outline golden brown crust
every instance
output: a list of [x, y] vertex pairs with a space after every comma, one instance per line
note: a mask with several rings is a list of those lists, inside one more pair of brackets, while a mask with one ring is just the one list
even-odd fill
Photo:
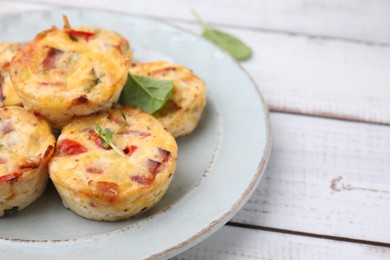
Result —
[[20, 99], [17, 95], [12, 85], [9, 73], [10, 69], [10, 63], [15, 54], [21, 49], [21, 45], [17, 43], [0, 43], [0, 107], [7, 106], [21, 105], [22, 103]]
[[127, 41], [116, 33], [105, 30], [88, 27], [84, 29], [72, 29], [67, 27], [62, 31], [54, 26], [50, 29], [42, 32], [36, 36], [34, 40], [24, 46], [12, 60], [10, 72], [12, 82], [25, 107], [36, 111], [43, 115], [56, 128], [62, 128], [73, 116], [90, 114], [102, 110], [110, 108], [112, 104], [118, 100], [121, 90], [127, 79], [127, 72], [131, 55]]
[[163, 61], [144, 63], [133, 63], [129, 69], [131, 74], [148, 77], [159, 80], [174, 80], [174, 87], [171, 98], [161, 110], [157, 111], [154, 115], [174, 137], [185, 135], [191, 133], [197, 126], [206, 103], [206, 90], [205, 83], [198, 77], [188, 69], [181, 65], [171, 63]]
[[112, 149], [104, 147], [100, 138], [93, 129], [96, 123], [104, 129], [108, 128], [113, 134], [119, 129], [124, 121], [120, 113], [117, 109], [108, 110], [97, 114], [75, 119], [63, 129], [58, 141], [57, 151], [49, 165], [50, 176], [61, 196], [65, 205], [80, 215], [87, 218], [112, 221], [127, 218], [138, 213], [144, 208], [149, 208], [159, 201], [165, 193], [172, 179], [175, 170], [177, 157], [177, 145], [175, 140], [156, 119], [141, 110], [123, 107], [123, 111], [127, 118], [125, 127], [118, 133], [113, 142], [122, 153], [122, 156]]
[[21, 210], [26, 207], [38, 198], [43, 192], [46, 186], [48, 179], [47, 164], [54, 152], [55, 139], [47, 122], [42, 117], [37, 117], [34, 113], [28, 112], [22, 108], [10, 106], [0, 109], [0, 217], [13, 209]]

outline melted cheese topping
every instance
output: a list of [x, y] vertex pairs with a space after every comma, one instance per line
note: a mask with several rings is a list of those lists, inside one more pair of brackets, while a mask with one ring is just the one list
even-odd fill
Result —
[[0, 109], [0, 216], [26, 207], [38, 198], [39, 198], [45, 189], [48, 179], [47, 164], [54, 151], [55, 139], [47, 122], [41, 117], [27, 111], [20, 107], [15, 107], [11, 106]]
[[[94, 219], [115, 220], [125, 218], [140, 212], [143, 208], [152, 206], [162, 197], [171, 181], [175, 170], [177, 157], [177, 145], [175, 140], [156, 119], [141, 110], [124, 107], [123, 111], [127, 119], [125, 126], [112, 141], [125, 156], [121, 156], [111, 148], [107, 149], [102, 146], [100, 138], [93, 129], [96, 124], [115, 133], [121, 126], [124, 120], [118, 110], [111, 110], [74, 120], [63, 129], [58, 141], [57, 151], [49, 165], [50, 176], [61, 196], [65, 205], [77, 213], [85, 217]], [[108, 215], [112, 217], [103, 217]]]
[[47, 122], [42, 117], [37, 117], [32, 113], [30, 113], [20, 107], [8, 107], [0, 109], [0, 177], [10, 173], [22, 171], [21, 166], [27, 162], [40, 162], [49, 146], [54, 147], [55, 139]]
[[143, 63], [133, 63], [130, 68], [130, 73], [135, 75], [149, 77], [158, 80], [174, 80], [174, 86], [171, 98], [164, 107], [155, 113], [154, 115], [174, 137], [176, 137], [190, 133], [196, 128], [206, 103], [206, 88], [203, 81], [188, 69], [183, 66], [162, 61], [157, 62]]
[[38, 35], [19, 52], [12, 61], [10, 73], [16, 91], [22, 100], [25, 107], [37, 111], [43, 115], [57, 128], [62, 127], [73, 115], [85, 115], [108, 108], [118, 100], [121, 91], [126, 81], [131, 53], [129, 49], [127, 40], [115, 33], [101, 29], [91, 28], [84, 28], [83, 31], [75, 29], [68, 29], [60, 30], [55, 27], [43, 32]]
[[9, 73], [10, 63], [15, 54], [21, 49], [21, 45], [17, 43], [0, 43], [0, 107], [5, 106], [21, 105], [21, 100], [17, 95], [12, 85]]

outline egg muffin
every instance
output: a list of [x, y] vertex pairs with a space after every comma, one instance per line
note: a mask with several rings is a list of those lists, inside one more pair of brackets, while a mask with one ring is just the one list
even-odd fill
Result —
[[41, 196], [48, 182], [48, 176], [47, 165], [49, 160], [54, 153], [55, 139], [48, 124], [42, 116], [27, 111], [21, 107], [15, 106], [0, 108], [0, 216], [16, 211], [21, 210], [29, 205]]
[[10, 63], [15, 54], [21, 49], [21, 45], [17, 43], [0, 43], [0, 107], [7, 106], [20, 105], [22, 104], [20, 99], [15, 92], [11, 81], [9, 73], [10, 67]]
[[[111, 109], [96, 114], [74, 119], [66, 126], [62, 130], [57, 142], [56, 152], [49, 164], [49, 174], [62, 200], [65, 207], [86, 218], [95, 220], [114, 221], [128, 218], [153, 206], [162, 198], [171, 182], [176, 167], [177, 155], [177, 145], [175, 140], [154, 117], [141, 110], [127, 107], [116, 109]], [[109, 146], [101, 137], [101, 133], [105, 133], [113, 137], [112, 143], [114, 147]], [[101, 132], [97, 131], [97, 127], [101, 128]]]
[[51, 123], [54, 128], [61, 128], [70, 121], [71, 117], [91, 114], [95, 112], [110, 108], [119, 98], [122, 89], [127, 79], [129, 64], [130, 53], [127, 40], [116, 33], [102, 29], [82, 27], [78, 29], [72, 29], [65, 18], [65, 27], [61, 30], [54, 26], [50, 29], [39, 33], [32, 41], [28, 43], [16, 54], [11, 63], [10, 73], [12, 82], [16, 91], [26, 108], [36, 111], [42, 115]]
[[156, 80], [171, 80], [174, 82], [174, 86], [171, 97], [163, 108], [153, 114], [174, 137], [185, 135], [191, 133], [197, 126], [206, 103], [206, 89], [204, 81], [197, 76], [187, 68], [181, 65], [160, 61], [155, 62], [145, 63], [133, 62], [129, 70], [131, 74], [139, 76], [149, 77]]

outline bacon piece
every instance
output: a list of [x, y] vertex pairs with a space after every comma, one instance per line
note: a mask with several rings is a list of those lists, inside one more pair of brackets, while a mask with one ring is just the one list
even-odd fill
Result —
[[139, 134], [141, 138], [145, 138], [151, 136], [151, 133], [147, 132], [140, 132], [140, 134]]
[[18, 177], [22, 175], [22, 173], [20, 172], [12, 172], [14, 173], [5, 174], [7, 175], [0, 176], [0, 184], [6, 183], [12, 181], [16, 180]]
[[160, 155], [162, 160], [161, 159], [162, 163], [163, 163], [167, 161], [168, 161], [170, 154], [170, 152], [164, 149], [160, 148], [158, 148], [159, 152]]
[[160, 162], [150, 159], [148, 159], [146, 165], [146, 169], [147, 167], [148, 171], [154, 175], [157, 175], [159, 172], [161, 164]]
[[122, 135], [130, 135], [142, 138], [142, 139], [147, 137], [151, 136], [151, 133], [142, 131], [139, 131], [127, 130], [126, 129], [121, 131], [117, 134]]
[[138, 147], [134, 145], [129, 145], [131, 146], [126, 147], [123, 151], [126, 155], [130, 157], [138, 148]]
[[108, 150], [112, 149], [111, 145], [110, 147], [109, 145], [107, 148], [103, 146], [103, 142], [102, 138], [98, 136], [94, 131], [93, 129], [90, 133], [93, 139], [95, 144], [99, 147], [103, 149]]
[[56, 68], [56, 57], [59, 55], [63, 54], [64, 52], [58, 49], [51, 47], [47, 47], [50, 48], [47, 54], [47, 55], [43, 61], [42, 64], [45, 69], [52, 69]]
[[38, 170], [36, 171], [40, 172], [46, 167], [54, 152], [54, 147], [51, 145], [49, 145], [46, 149], [44, 154], [40, 162], [40, 165]]
[[3, 158], [0, 158], [0, 164], [4, 164], [7, 163], [7, 160]]
[[46, 150], [42, 158], [43, 163], [44, 162], [48, 162], [48, 158], [49, 160], [51, 156], [52, 156], [54, 148], [52, 145], [49, 145]]
[[4, 135], [5, 135], [13, 131], [14, 131], [14, 129], [12, 125], [12, 122], [10, 121], [6, 121], [4, 126], [2, 130]]
[[132, 176], [131, 179], [133, 181], [143, 185], [148, 185], [152, 183], [153, 181], [154, 180], [150, 178], [146, 178], [142, 176], [138, 175], [134, 176]]
[[107, 117], [108, 120], [112, 122], [116, 123], [116, 124], [121, 126], [123, 124], [124, 120], [122, 116], [120, 116], [120, 117], [113, 113], [109, 113]]
[[102, 174], [103, 172], [104, 171], [100, 168], [94, 167], [89, 167], [85, 170], [87, 170], [87, 172], [95, 174]]
[[5, 99], [4, 95], [3, 94], [3, 90], [4, 78], [1, 74], [1, 71], [0, 73], [0, 101], [4, 101]]
[[117, 198], [118, 192], [118, 184], [112, 182], [98, 181], [96, 184], [96, 188], [99, 195], [104, 199], [111, 202], [115, 200]]
[[44, 86], [60, 86], [64, 84], [61, 82], [40, 82], [37, 84]]
[[112, 46], [123, 54], [127, 54], [126, 53], [128, 50], [129, 43], [126, 39], [122, 38], [124, 39], [121, 39], [120, 43], [116, 45], [114, 45]]
[[39, 168], [41, 160], [41, 158], [39, 157], [34, 157], [27, 159], [24, 163], [19, 166], [20, 169], [34, 169]]
[[59, 156], [76, 155], [87, 152], [88, 150], [86, 147], [77, 142], [73, 140], [67, 139], [65, 139], [61, 141], [57, 148], [57, 150], [56, 155]]
[[72, 106], [84, 104], [87, 104], [89, 101], [86, 95], [83, 95], [79, 97], [72, 100]]
[[72, 40], [82, 39], [88, 42], [89, 41], [96, 35], [95, 33], [80, 31], [74, 30], [70, 30], [66, 32], [68, 33], [68, 34]]
[[149, 76], [154, 75], [162, 74], [160, 75], [164, 76], [168, 73], [174, 71], [172, 72], [176, 71], [176, 67], [166, 67], [156, 70], [153, 71], [149, 73], [148, 72]]

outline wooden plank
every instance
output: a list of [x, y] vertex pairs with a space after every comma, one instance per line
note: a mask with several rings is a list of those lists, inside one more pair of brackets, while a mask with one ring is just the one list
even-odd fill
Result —
[[389, 248], [338, 241], [277, 233], [273, 232], [239, 228], [229, 226], [225, 226], [210, 237], [196, 246], [178, 255], [172, 259], [176, 260], [205, 259], [304, 259], [322, 259], [326, 260], [331, 259], [389, 259], [390, 255], [390, 250]]
[[[281, 0], [277, 1], [269, 0], [248, 0], [243, 2], [235, 0], [205, 0], [191, 1], [169, 0], [161, 1], [157, 0], [141, 1], [111, 0], [109, 5], [104, 1], [84, 0], [86, 1], [70, 0], [61, 3], [61, 5], [100, 8], [106, 10], [113, 10], [164, 18], [171, 18], [192, 21], [191, 9], [197, 10], [203, 16], [206, 21], [232, 26], [241, 26], [253, 29], [290, 33], [300, 33], [313, 36], [348, 39], [352, 40], [374, 42], [390, 44], [390, 2], [386, 0], [343, 0]], [[34, 0], [40, 3], [44, 2], [59, 5], [57, 0]]]
[[[270, 109], [277, 111], [313, 115], [325, 117], [362, 121], [383, 124], [390, 124], [390, 104], [389, 100], [390, 94], [390, 47], [354, 43], [335, 40], [328, 40], [281, 34], [266, 33], [256, 31], [219, 27], [240, 37], [254, 49], [254, 55], [252, 59], [241, 64], [252, 76], [259, 87]], [[175, 24], [199, 34], [200, 26], [181, 22]], [[1, 11], [14, 10], [13, 3], [6, 2], [6, 7], [2, 6]], [[22, 10], [20, 3], [15, 10]], [[28, 4], [26, 8], [32, 8]]]
[[386, 243], [390, 243], [390, 174], [390, 127], [308, 117], [275, 113], [271, 113], [271, 124], [273, 140], [273, 146], [269, 163], [264, 176], [258, 188], [247, 204], [243, 208], [233, 219], [234, 222], [295, 231]]
[[30, 3], [9, 1], [11, 2], [5, 1], [0, 1], [0, 15], [11, 14], [28, 11], [46, 10], [52, 8], [46, 4]]
[[[268, 105], [272, 111], [287, 112], [358, 121], [362, 121], [383, 124], [390, 124], [390, 101], [390, 47], [368, 45], [334, 40], [315, 39], [306, 37], [280, 34], [274, 34], [227, 28], [218, 27], [241, 38], [253, 48], [254, 56], [248, 61], [241, 63], [253, 78], [261, 91]], [[183, 28], [200, 33], [200, 27], [182, 23], [175, 23]]]

